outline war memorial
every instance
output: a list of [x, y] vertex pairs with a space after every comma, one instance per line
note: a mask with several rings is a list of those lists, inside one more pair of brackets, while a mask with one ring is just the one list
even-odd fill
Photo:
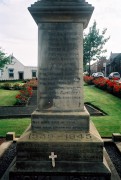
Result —
[[9, 176], [9, 180], [16, 180], [20, 179], [27, 180], [31, 179], [34, 180], [111, 180], [111, 175], [103, 154], [103, 142], [94, 125], [90, 120], [90, 116], [84, 105], [83, 80], [83, 31], [87, 26], [93, 12], [94, 7], [86, 2], [85, 0], [39, 0], [27, 8], [38, 26], [38, 79], [37, 102], [37, 109], [31, 114], [31, 124], [21, 137], [17, 143], [17, 151], [16, 162], [10, 171]]

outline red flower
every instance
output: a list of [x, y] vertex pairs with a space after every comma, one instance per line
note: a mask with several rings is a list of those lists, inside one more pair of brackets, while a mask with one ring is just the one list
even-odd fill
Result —
[[26, 104], [28, 100], [28, 98], [32, 96], [32, 88], [26, 84], [24, 86], [23, 84], [22, 90], [18, 91], [21, 93], [17, 95], [16, 94], [17, 104]]

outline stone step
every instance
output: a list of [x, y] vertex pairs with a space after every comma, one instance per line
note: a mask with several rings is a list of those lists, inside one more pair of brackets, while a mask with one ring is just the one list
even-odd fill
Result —
[[[110, 173], [105, 162], [105, 161], [102, 163], [88, 163], [82, 162], [82, 163], [70, 161], [70, 163], [68, 162], [60, 162], [56, 161], [55, 163], [55, 167], [52, 166], [52, 162], [46, 161], [36, 162], [28, 162], [22, 163], [24, 162], [19, 162], [19, 166], [16, 170], [16, 167], [13, 167], [11, 170], [9, 179], [12, 180], [16, 178], [20, 179], [24, 179], [25, 177], [31, 179], [35, 179], [56, 180], [65, 180], [70, 179], [74, 180], [79, 179], [87, 179], [94, 180], [92, 179], [99, 180], [110, 180]], [[33, 169], [34, 167], [34, 171], [32, 171]], [[40, 171], [41, 168], [41, 173]]]

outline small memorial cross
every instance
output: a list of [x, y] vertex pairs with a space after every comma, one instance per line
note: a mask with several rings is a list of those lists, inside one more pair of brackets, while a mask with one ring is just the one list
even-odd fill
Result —
[[57, 155], [54, 155], [54, 152], [51, 152], [51, 156], [50, 154], [49, 159], [52, 159], [52, 166], [55, 167], [55, 158], [57, 158]]

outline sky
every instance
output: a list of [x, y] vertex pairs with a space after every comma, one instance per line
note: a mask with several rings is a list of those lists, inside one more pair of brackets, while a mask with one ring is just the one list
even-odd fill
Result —
[[[12, 54], [22, 63], [26, 66], [37, 66], [37, 57], [38, 37], [37, 26], [35, 22], [31, 16], [27, 8], [32, 4], [38, 0], [0, 0], [0, 47], [8, 54]], [[105, 28], [107, 28], [106, 37], [110, 36], [110, 40], [106, 44], [105, 48], [107, 49], [107, 54], [106, 52], [107, 58], [108, 58], [111, 52], [116, 53], [120, 52], [121, 54], [121, 33], [120, 35], [121, 29], [121, 0], [85, 0], [89, 3], [92, 4], [95, 8], [87, 29], [86, 28], [85, 33], [88, 33], [89, 27], [91, 27], [94, 21], [94, 19], [97, 23], [97, 28], [101, 31]]]

